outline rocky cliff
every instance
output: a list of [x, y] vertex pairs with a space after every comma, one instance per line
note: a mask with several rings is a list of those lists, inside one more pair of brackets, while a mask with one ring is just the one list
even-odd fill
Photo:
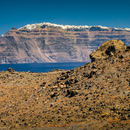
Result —
[[14, 28], [13, 28], [5, 34], [0, 37], [0, 63], [31, 63], [38, 62], [36, 63], [49, 62], [80, 62], [89, 61], [89, 54], [94, 50], [102, 43], [107, 40], [115, 39], [119, 39], [123, 41], [128, 45], [130, 44], [130, 29], [128, 28], [123, 29], [119, 28], [111, 28], [99, 26], [80, 26], [60, 25], [48, 23], [41, 23], [39, 24], [35, 24], [27, 25], [18, 29]]

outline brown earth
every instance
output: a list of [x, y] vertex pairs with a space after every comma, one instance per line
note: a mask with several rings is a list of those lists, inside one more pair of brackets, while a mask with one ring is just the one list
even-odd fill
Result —
[[118, 40], [113, 40], [103, 44], [97, 51], [98, 54], [106, 55], [106, 57], [96, 58], [97, 54], [95, 55], [93, 54], [94, 59], [92, 63], [88, 63], [83, 66], [74, 69], [69, 71], [54, 71], [47, 73], [36, 73], [8, 71], [4, 72], [0, 72], [0, 128], [17, 129], [15, 128], [24, 129], [44, 129], [51, 130], [68, 129], [72, 130], [101, 129], [130, 129], [130, 104], [129, 100], [130, 96], [130, 83], [129, 77], [130, 67], [130, 49], [123, 44], [121, 46], [125, 49], [120, 50], [119, 43], [123, 43]]

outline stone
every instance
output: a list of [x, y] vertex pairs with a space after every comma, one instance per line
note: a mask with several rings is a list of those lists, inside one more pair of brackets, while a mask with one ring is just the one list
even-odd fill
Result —
[[101, 59], [106, 59], [114, 55], [115, 55], [120, 52], [125, 51], [127, 47], [126, 46], [121, 40], [110, 40], [105, 42], [99, 47], [98, 48], [98, 49], [90, 54], [90, 57], [92, 61], [98, 60]]
[[8, 72], [12, 73], [16, 71], [15, 70], [11, 68], [8, 68]]
[[76, 91], [68, 90], [67, 91], [66, 97], [69, 97], [70, 98], [78, 94]]

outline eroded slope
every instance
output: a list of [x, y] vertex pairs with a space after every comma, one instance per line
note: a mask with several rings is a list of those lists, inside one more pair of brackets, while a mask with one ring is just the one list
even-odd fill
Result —
[[[4, 87], [1, 83], [1, 90], [3, 90], [3, 99], [1, 94], [1, 104], [3, 105], [0, 110], [1, 115], [0, 124], [1, 127], [16, 128], [31, 128], [54, 127], [68, 127], [65, 129], [71, 129], [67, 126], [74, 126], [79, 125], [74, 129], [86, 129], [84, 128], [93, 129], [128, 129], [130, 126], [130, 119], [129, 110], [130, 112], [129, 101], [130, 94], [129, 91], [129, 80], [130, 62], [129, 60], [130, 52], [129, 48], [122, 44], [123, 49], [121, 51], [117, 46], [122, 41], [114, 40], [113, 41], [109, 41], [110, 45], [105, 43], [96, 51], [100, 54], [106, 55], [106, 58], [100, 58], [93, 54], [94, 60], [93, 62], [72, 70], [68, 71], [51, 72], [47, 74], [40, 74], [24, 73], [25, 77], [22, 79], [18, 77], [23, 74], [21, 73], [8, 74], [7, 79], [11, 79], [13, 76], [17, 75], [17, 80], [13, 80], [15, 84], [11, 84], [10, 80], [3, 80], [3, 75], [7, 75], [8, 72], [1, 72], [1, 82], [4, 82]], [[18, 81], [22, 83], [19, 83], [19, 87], [14, 86]], [[113, 45], [112, 49], [109, 48]], [[24, 83], [27, 83], [27, 87]]]

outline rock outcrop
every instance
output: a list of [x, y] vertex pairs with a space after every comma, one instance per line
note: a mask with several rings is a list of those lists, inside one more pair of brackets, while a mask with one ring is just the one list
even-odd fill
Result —
[[119, 40], [119, 39], [123, 41], [128, 45], [130, 44], [130, 29], [112, 28], [105, 27], [99, 26], [77, 26], [63, 25], [59, 25], [47, 23], [40, 23], [42, 24], [37, 24], [27, 25], [18, 29], [14, 28], [13, 28], [5, 34], [0, 37], [0, 63], [31, 63], [38, 62], [36, 63], [49, 62], [85, 62], [90, 60], [89, 56], [91, 52], [101, 45], [104, 41], [115, 39]]
[[110, 57], [118, 54], [118, 53], [126, 50], [126, 45], [120, 40], [109, 40], [111, 41], [107, 41], [104, 43], [99, 47], [98, 48], [98, 49], [90, 54], [90, 57], [92, 61], [94, 61], [98, 59], [98, 60], [102, 59], [106, 59]]

